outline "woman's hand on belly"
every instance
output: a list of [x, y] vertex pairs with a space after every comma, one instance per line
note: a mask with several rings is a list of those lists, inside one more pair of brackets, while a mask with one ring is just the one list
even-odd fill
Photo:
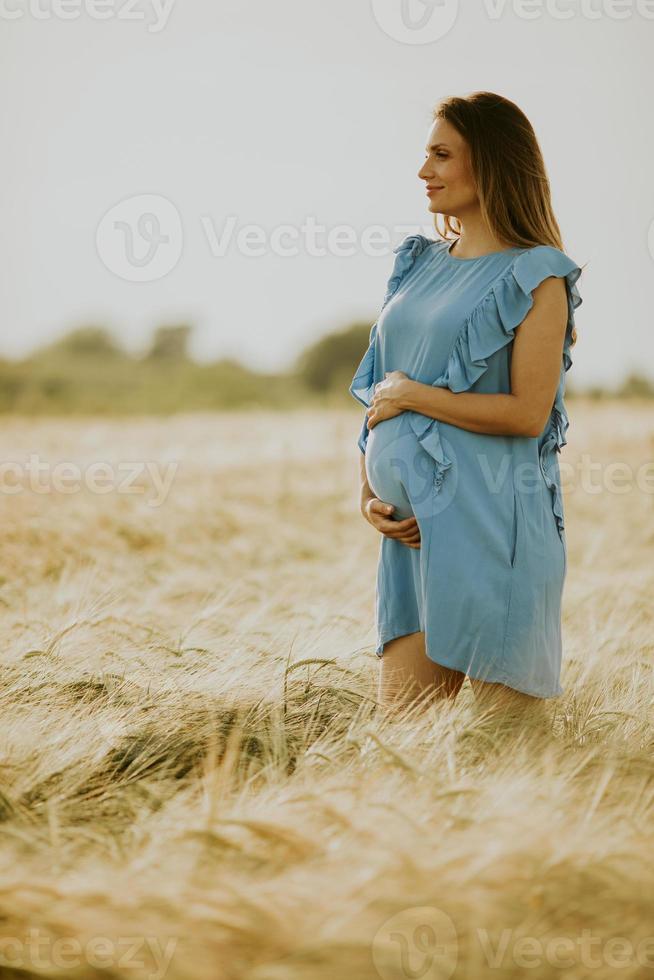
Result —
[[404, 394], [406, 393], [407, 383], [411, 381], [405, 373], [401, 371], [386, 372], [384, 380], [375, 385], [374, 392], [370, 407], [366, 410], [367, 422], [369, 430], [381, 421], [395, 417], [405, 411], [404, 404]]
[[420, 533], [417, 520], [414, 516], [403, 520], [397, 520], [391, 517], [395, 505], [386, 503], [373, 496], [364, 501], [361, 509], [363, 515], [372, 526], [386, 537], [398, 540], [409, 547], [420, 548]]

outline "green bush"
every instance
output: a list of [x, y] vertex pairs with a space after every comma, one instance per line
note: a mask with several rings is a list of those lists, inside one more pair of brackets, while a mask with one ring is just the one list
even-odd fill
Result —
[[371, 324], [359, 322], [337, 332], [329, 334], [305, 349], [296, 361], [295, 372], [310, 391], [324, 393], [342, 385], [346, 379], [348, 385], [360, 360], [368, 347]]

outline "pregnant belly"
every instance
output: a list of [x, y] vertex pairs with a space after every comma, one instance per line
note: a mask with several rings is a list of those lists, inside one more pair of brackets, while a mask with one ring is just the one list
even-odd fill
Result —
[[394, 518], [403, 519], [414, 515], [416, 503], [426, 491], [431, 492], [433, 462], [420, 445], [410, 425], [408, 413], [401, 414], [378, 423], [368, 433], [365, 457], [366, 471], [369, 485], [379, 500], [395, 505]]

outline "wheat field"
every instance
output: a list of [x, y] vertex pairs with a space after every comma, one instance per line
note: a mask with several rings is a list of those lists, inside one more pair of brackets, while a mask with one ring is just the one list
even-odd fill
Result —
[[[356, 411], [249, 412], [132, 419], [4, 419], [0, 424], [2, 455], [2, 740], [0, 812], [0, 977], [304, 980], [518, 977], [654, 976], [654, 647], [652, 602], [654, 581], [654, 425], [649, 404], [569, 400], [571, 426], [562, 458], [569, 566], [564, 595], [564, 695], [547, 702], [545, 718], [533, 726], [480, 710], [467, 681], [456, 701], [393, 717], [378, 706], [373, 608], [378, 535], [358, 514], [358, 433], [362, 416]], [[584, 457], [597, 468], [592, 488], [579, 473]]]

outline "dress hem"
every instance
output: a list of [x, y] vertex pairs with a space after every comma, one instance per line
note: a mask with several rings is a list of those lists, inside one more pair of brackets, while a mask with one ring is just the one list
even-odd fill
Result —
[[[442, 658], [437, 660], [427, 654], [428, 658], [440, 666], [463, 673], [469, 678], [476, 680], [481, 680], [490, 683], [500, 683], [518, 692], [542, 699], [549, 699], [558, 697], [565, 692], [560, 684], [556, 691], [545, 694], [542, 690], [536, 691], [527, 689], [525, 686], [517, 684], [507, 675], [499, 671], [492, 671], [481, 676], [477, 673], [472, 673], [466, 669], [462, 670], [460, 666], [450, 663], [444, 662]], [[386, 629], [379, 633], [375, 653], [380, 660], [383, 655], [383, 646], [394, 639], [417, 632], [421, 632], [423, 628], [419, 627], [406, 629], [402, 628], [392, 629]]]

